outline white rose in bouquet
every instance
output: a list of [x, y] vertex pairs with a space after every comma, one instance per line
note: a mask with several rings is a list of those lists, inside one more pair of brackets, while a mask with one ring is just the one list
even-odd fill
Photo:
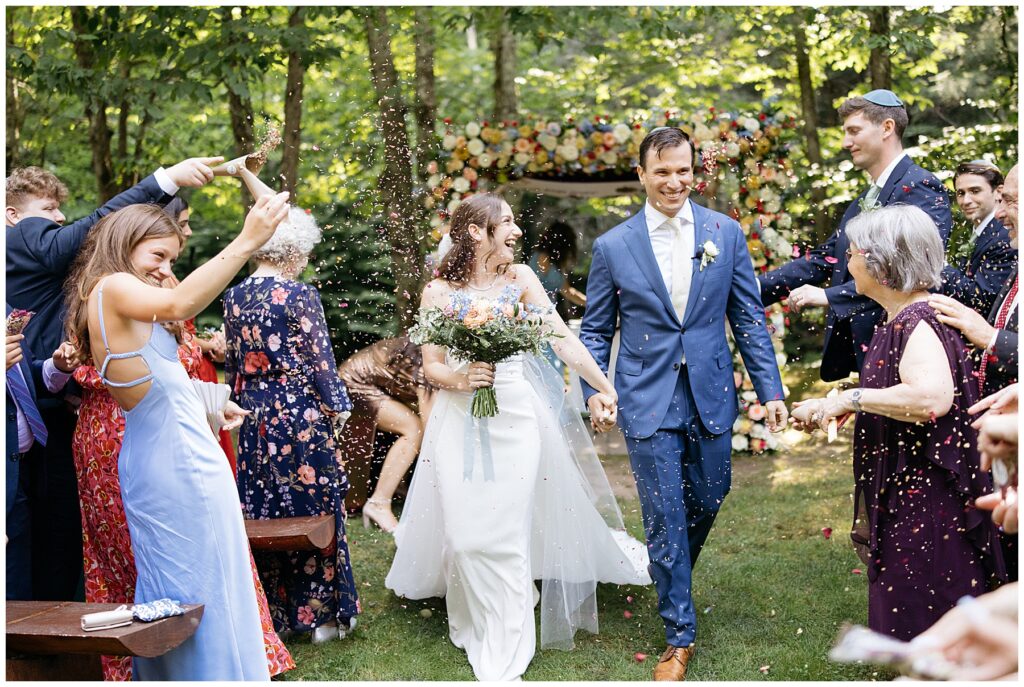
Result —
[[618, 157], [617, 152], [609, 150], [603, 153], [600, 158], [604, 163], [608, 165], [613, 165], [617, 163]]
[[579, 149], [574, 145], [568, 144], [559, 146], [556, 151], [563, 159], [570, 162], [578, 159], [579, 155]]
[[558, 145], [558, 141], [556, 137], [546, 133], [537, 136], [537, 140], [547, 151], [553, 151]]
[[471, 186], [471, 182], [463, 176], [460, 176], [454, 180], [453, 184], [453, 188], [456, 192], [460, 193], [464, 193], [469, 190]]
[[471, 122], [466, 125], [465, 131], [468, 138], [476, 137], [480, 134], [481, 130], [480, 126], [476, 122]]
[[614, 127], [613, 134], [617, 142], [621, 144], [629, 140], [631, 133], [630, 127], [625, 124], [621, 123]]
[[532, 156], [527, 153], [520, 152], [514, 156], [514, 160], [517, 165], [523, 166], [528, 164], [532, 160]]
[[761, 127], [759, 122], [756, 118], [750, 117], [746, 117], [741, 122], [741, 126], [752, 133], [759, 131]]
[[731, 140], [725, 147], [725, 153], [727, 157], [731, 158], [735, 158], [739, 156], [740, 152], [740, 148], [737, 142]]
[[733, 451], [747, 451], [749, 448], [749, 441], [746, 436], [739, 434], [734, 434], [731, 442]]
[[446, 134], [444, 137], [442, 142], [444, 149], [449, 150], [453, 150], [456, 145], [457, 139], [454, 135], [450, 134]]
[[703, 142], [712, 139], [713, 135], [712, 130], [703, 124], [698, 124], [694, 130], [694, 138], [699, 142]]
[[490, 167], [494, 160], [493, 160], [492, 156], [486, 153], [482, 153], [477, 156], [478, 166], [482, 168], [486, 168]]
[[458, 207], [461, 203], [461, 198], [454, 198], [447, 204], [447, 210], [449, 214], [453, 213]]

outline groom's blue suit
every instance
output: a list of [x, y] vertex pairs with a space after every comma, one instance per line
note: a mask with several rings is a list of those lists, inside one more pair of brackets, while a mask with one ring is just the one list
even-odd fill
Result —
[[[738, 412], [731, 354], [726, 339], [726, 317], [761, 402], [783, 399], [783, 388], [743, 232], [736, 221], [692, 202], [696, 248], [699, 252], [708, 240], [713, 242], [719, 253], [702, 271], [697, 257], [692, 262], [692, 279], [683, 322], [679, 321], [655, 257], [643, 209], [596, 240], [587, 288], [587, 306], [579, 336], [603, 370], [607, 372], [612, 339], [619, 320], [621, 333], [614, 385], [619, 396], [619, 420], [625, 435], [640, 497], [653, 577], [669, 645], [688, 646], [696, 639], [696, 616], [690, 593], [692, 568], [731, 483], [731, 428]], [[584, 383], [584, 395], [588, 399], [595, 391]]]

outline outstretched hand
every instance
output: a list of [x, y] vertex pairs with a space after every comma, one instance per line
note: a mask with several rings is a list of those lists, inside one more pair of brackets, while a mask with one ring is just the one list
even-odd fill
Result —
[[262, 196], [258, 198], [247, 216], [240, 236], [253, 242], [257, 249], [262, 246], [272, 237], [278, 226], [288, 215], [289, 207], [288, 202], [289, 192], [283, 192], [270, 196]]
[[240, 426], [243, 422], [252, 412], [242, 408], [232, 401], [229, 400], [218, 414], [221, 425], [220, 429], [228, 431], [232, 430]]
[[215, 165], [224, 160], [222, 156], [215, 157], [205, 157], [189, 158], [165, 170], [171, 179], [178, 187], [200, 187], [214, 179], [214, 173], [210, 165]]

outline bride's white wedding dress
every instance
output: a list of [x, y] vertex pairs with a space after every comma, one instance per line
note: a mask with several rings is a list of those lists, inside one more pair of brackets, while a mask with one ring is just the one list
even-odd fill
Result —
[[561, 380], [546, 361], [527, 355], [497, 365], [494, 383], [500, 414], [482, 421], [469, 418], [471, 394], [439, 391], [427, 424], [420, 457], [396, 533], [397, 552], [385, 585], [408, 599], [446, 596], [451, 642], [464, 650], [479, 680], [511, 680], [519, 678], [529, 665], [536, 647], [534, 608], [539, 598], [533, 580], [541, 580], [541, 648], [571, 649], [577, 628], [597, 633], [596, 583], [649, 584], [647, 548], [624, 532], [621, 515], [584, 423], [565, 400]]

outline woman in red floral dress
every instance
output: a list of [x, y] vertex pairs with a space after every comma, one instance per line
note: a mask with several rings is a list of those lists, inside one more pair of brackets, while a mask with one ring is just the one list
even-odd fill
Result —
[[[117, 466], [124, 430], [124, 419], [117, 404], [103, 385], [95, 368], [91, 366], [80, 366], [73, 376], [83, 389], [79, 418], [72, 444], [82, 512], [85, 589], [86, 601], [92, 603], [132, 603], [134, 599], [136, 569], [120, 489]], [[289, 652], [275, 632], [264, 592], [250, 554], [270, 675], [279, 674], [296, 667]], [[196, 378], [202, 354], [196, 339], [184, 329], [178, 355], [190, 377]], [[102, 656], [104, 680], [117, 681], [131, 680], [131, 657]]]

